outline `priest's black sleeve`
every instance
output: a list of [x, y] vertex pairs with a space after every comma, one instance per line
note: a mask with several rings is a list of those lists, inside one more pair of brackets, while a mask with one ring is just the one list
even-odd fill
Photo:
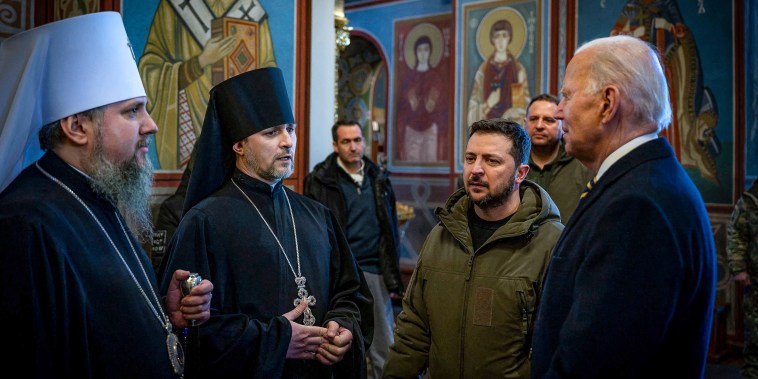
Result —
[[364, 378], [366, 374], [365, 353], [369, 348], [373, 334], [373, 313], [372, 296], [362, 272], [353, 258], [347, 239], [333, 214], [329, 211], [330, 239], [334, 248], [332, 254], [332, 279], [330, 306], [325, 320], [333, 320], [342, 326], [350, 330], [353, 335], [353, 341], [351, 350], [347, 352], [342, 361], [335, 365], [335, 378]]

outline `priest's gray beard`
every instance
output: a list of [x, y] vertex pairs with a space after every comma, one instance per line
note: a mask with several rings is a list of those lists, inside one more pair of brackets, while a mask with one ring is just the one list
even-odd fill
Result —
[[[505, 203], [507, 199], [515, 190], [515, 177], [510, 175], [510, 180], [506, 181], [502, 185], [492, 188], [492, 193], [479, 200], [474, 202], [478, 207], [484, 210], [497, 208]], [[472, 183], [481, 184], [480, 176], [476, 176], [469, 181]], [[471, 198], [471, 192], [467, 193]]]
[[101, 136], [98, 129], [98, 141], [94, 151], [87, 161], [88, 173], [92, 179], [91, 186], [96, 192], [109, 198], [116, 203], [129, 228], [141, 243], [151, 242], [153, 235], [152, 215], [150, 208], [150, 202], [153, 174], [152, 162], [146, 158], [144, 166], [140, 164], [135, 156], [130, 160], [119, 165], [110, 162], [103, 152]]

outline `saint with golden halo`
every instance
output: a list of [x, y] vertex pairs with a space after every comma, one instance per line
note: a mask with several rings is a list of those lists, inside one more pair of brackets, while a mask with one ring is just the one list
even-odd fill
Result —
[[475, 74], [474, 81], [469, 100], [467, 120], [469, 124], [482, 119], [503, 118], [521, 122], [526, 114], [526, 107], [530, 100], [530, 95], [527, 72], [523, 65], [518, 59], [526, 42], [526, 23], [521, 13], [510, 7], [498, 7], [488, 12], [479, 24], [476, 32], [477, 50], [483, 61]]
[[439, 27], [431, 23], [423, 22], [416, 25], [408, 32], [402, 47], [402, 57], [408, 68], [407, 74], [400, 76], [399, 99], [397, 115], [398, 139], [401, 143], [398, 159], [405, 161], [421, 163], [430, 163], [447, 159], [447, 137], [448, 113], [444, 103], [448, 98], [445, 75], [440, 68], [445, 49], [443, 34]]

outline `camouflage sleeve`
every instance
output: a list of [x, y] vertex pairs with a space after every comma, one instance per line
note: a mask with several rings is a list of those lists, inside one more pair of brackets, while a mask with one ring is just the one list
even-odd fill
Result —
[[726, 234], [726, 248], [727, 262], [731, 272], [734, 274], [748, 270], [748, 246], [750, 241], [749, 230], [749, 211], [756, 212], [755, 208], [751, 210], [743, 195], [737, 202], [727, 225]]

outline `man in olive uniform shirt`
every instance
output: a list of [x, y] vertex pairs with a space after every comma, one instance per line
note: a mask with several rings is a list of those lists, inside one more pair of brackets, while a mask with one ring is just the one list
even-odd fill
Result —
[[527, 108], [527, 114], [524, 120], [524, 126], [531, 139], [532, 145], [529, 161], [530, 168], [527, 177], [544, 188], [559, 208], [561, 221], [565, 224], [573, 213], [578, 203], [581, 193], [594, 174], [577, 160], [566, 153], [562, 139], [563, 135], [562, 122], [554, 117], [554, 113], [558, 104], [558, 100], [555, 96], [548, 94], [541, 94], [531, 100]]

